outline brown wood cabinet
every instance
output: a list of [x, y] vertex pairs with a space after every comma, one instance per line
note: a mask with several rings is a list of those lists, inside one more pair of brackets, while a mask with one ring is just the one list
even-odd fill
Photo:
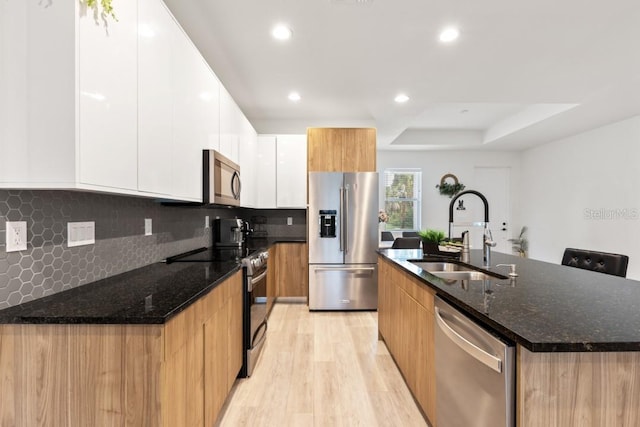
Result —
[[267, 317], [270, 314], [276, 299], [278, 296], [278, 291], [276, 271], [276, 267], [277, 245], [274, 245], [269, 248], [269, 255], [267, 267], [268, 268], [267, 283]]
[[77, 427], [110, 425], [127, 426], [209, 426], [213, 424], [242, 364], [242, 272], [238, 272], [163, 325], [78, 325], [70, 324], [52, 325], [14, 324], [0, 325], [0, 426], [62, 426]]
[[307, 141], [308, 171], [330, 171], [359, 172], [376, 171], [376, 130], [372, 128], [308, 128], [307, 133]]
[[277, 293], [278, 297], [308, 297], [308, 248], [306, 243], [278, 243], [276, 246], [276, 271]]
[[398, 268], [383, 257], [379, 257], [379, 280], [378, 311], [379, 335], [385, 342], [412, 393], [431, 423], [435, 425], [436, 420], [435, 405], [435, 368], [434, 337], [434, 292], [423, 284]]

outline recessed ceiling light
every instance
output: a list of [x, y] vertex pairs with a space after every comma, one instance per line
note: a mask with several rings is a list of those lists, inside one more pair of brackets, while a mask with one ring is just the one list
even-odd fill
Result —
[[295, 92], [292, 92], [288, 95], [288, 99], [292, 101], [296, 102], [301, 100], [301, 97], [299, 93]]
[[393, 99], [398, 103], [404, 103], [408, 101], [409, 99], [409, 97], [405, 94], [399, 94]]
[[291, 38], [292, 34], [292, 30], [286, 26], [281, 24], [273, 28], [272, 32], [272, 36], [276, 39], [281, 40], [287, 40]]
[[447, 43], [455, 41], [459, 36], [459, 31], [457, 28], [453, 27], [449, 27], [447, 28], [446, 28], [440, 33], [439, 38], [441, 42]]

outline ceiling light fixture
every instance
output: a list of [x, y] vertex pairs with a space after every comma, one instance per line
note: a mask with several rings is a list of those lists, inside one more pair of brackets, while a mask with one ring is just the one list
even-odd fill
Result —
[[447, 28], [446, 28], [442, 31], [441, 32], [439, 36], [440, 41], [444, 43], [449, 43], [455, 41], [459, 36], [459, 31], [457, 28], [453, 27], [449, 27]]
[[294, 102], [297, 102], [301, 100], [301, 97], [299, 93], [295, 92], [291, 92], [288, 96], [288, 99]]
[[272, 33], [272, 35], [275, 39], [280, 40], [287, 40], [291, 38], [292, 34], [292, 30], [286, 26], [281, 24], [273, 28]]
[[408, 101], [409, 99], [409, 97], [405, 94], [398, 94], [394, 99], [396, 103], [404, 103]]

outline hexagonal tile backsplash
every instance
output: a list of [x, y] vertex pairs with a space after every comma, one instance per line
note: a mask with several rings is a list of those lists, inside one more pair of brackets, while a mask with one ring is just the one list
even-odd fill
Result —
[[[160, 261], [168, 256], [203, 246], [211, 246], [211, 231], [204, 228], [205, 215], [226, 217], [235, 215], [235, 210], [178, 207], [164, 206], [150, 199], [69, 191], [0, 190], [0, 309], [11, 306]], [[67, 247], [67, 222], [95, 221], [95, 245]], [[6, 253], [6, 221], [27, 221], [28, 246], [26, 251]], [[153, 222], [153, 235], [144, 236], [144, 218], [151, 218]]]

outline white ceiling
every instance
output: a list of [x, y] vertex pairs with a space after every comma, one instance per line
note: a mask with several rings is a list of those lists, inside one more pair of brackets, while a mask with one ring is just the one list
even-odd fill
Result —
[[[523, 149], [640, 114], [640, 0], [540, 0], [527, 2], [512, 0], [164, 0], [259, 133], [305, 133], [308, 126], [372, 126], [377, 128], [379, 149]], [[438, 41], [438, 32], [452, 23], [460, 28], [460, 39], [446, 46]], [[286, 23], [293, 31], [293, 38], [285, 43], [270, 38], [270, 31], [276, 23]], [[411, 98], [406, 104], [397, 104], [392, 100], [401, 91]], [[294, 104], [286, 96], [295, 89], [303, 98]]]

